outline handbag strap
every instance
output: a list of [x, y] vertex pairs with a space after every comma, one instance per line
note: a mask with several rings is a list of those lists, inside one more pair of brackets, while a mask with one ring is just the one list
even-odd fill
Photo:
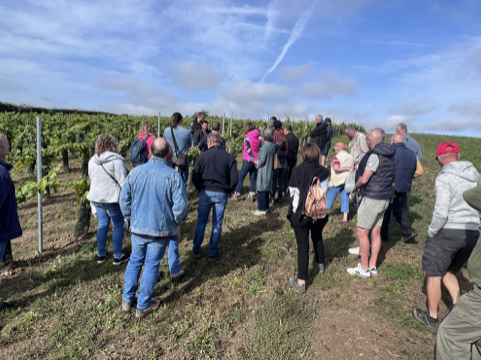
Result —
[[171, 126], [171, 131], [172, 137], [174, 144], [175, 151], [176, 153], [176, 157], [178, 157], [179, 151], [179, 150], [176, 140], [173, 129]]
[[100, 164], [103, 169], [116, 184], [121, 188], [121, 186], [117, 180], [118, 179], [116, 179], [107, 171], [103, 165], [104, 164]]

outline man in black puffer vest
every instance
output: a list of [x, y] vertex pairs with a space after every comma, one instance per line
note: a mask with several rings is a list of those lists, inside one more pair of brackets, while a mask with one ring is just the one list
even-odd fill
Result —
[[[356, 174], [356, 183], [353, 191], [360, 190], [362, 201], [359, 207], [356, 232], [359, 241], [361, 256], [361, 263], [356, 267], [347, 269], [349, 274], [365, 278], [378, 275], [376, 266], [377, 258], [381, 245], [381, 227], [385, 212], [388, 208], [393, 192], [393, 186], [395, 174], [395, 170], [392, 158], [397, 150], [390, 144], [382, 143], [382, 133], [378, 130], [371, 130], [366, 137], [367, 144], [370, 150], [363, 158], [359, 164]], [[369, 233], [371, 233], [371, 255], [369, 259], [370, 244], [369, 243]]]
[[396, 173], [395, 176], [395, 195], [392, 204], [389, 205], [388, 209], [385, 213], [381, 231], [381, 237], [382, 241], [387, 241], [391, 216], [393, 212], [396, 220], [400, 224], [404, 237], [404, 242], [413, 242], [416, 235], [415, 231], [412, 227], [412, 224], [407, 215], [407, 211], [402, 208], [407, 194], [411, 191], [412, 185], [412, 181], [417, 165], [417, 161], [415, 153], [407, 148], [404, 143], [404, 138], [401, 134], [396, 134], [391, 137], [390, 142], [396, 149], [396, 153], [393, 158]]

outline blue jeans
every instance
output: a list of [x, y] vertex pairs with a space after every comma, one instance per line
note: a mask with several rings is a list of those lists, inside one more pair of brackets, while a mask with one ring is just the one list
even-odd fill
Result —
[[248, 173], [250, 174], [250, 191], [249, 195], [254, 195], [256, 191], [257, 169], [254, 163], [253, 162], [244, 160], [243, 163], [241, 170], [240, 169], [239, 180], [236, 189], [235, 193], [240, 196], [243, 185], [244, 180]]
[[159, 265], [165, 253], [166, 248], [168, 244], [168, 240], [155, 240], [152, 238], [143, 237], [135, 234], [131, 234], [132, 252], [126, 270], [124, 281], [124, 289], [123, 300], [127, 302], [133, 302], [139, 286], [138, 284], [142, 267], [145, 264], [144, 270], [141, 281], [137, 304], [137, 309], [145, 309], [150, 306], [155, 286], [159, 276]]
[[210, 237], [209, 256], [216, 256], [219, 251], [218, 249], [221, 238], [223, 218], [228, 199], [228, 194], [218, 192], [202, 190], [198, 202], [198, 218], [194, 236], [193, 247], [193, 252], [198, 254], [201, 250], [201, 246], [204, 238], [205, 229], [211, 209], [213, 208], [212, 225], [212, 232]]
[[336, 187], [330, 187], [327, 194], [326, 199], [326, 205], [328, 210], [330, 210], [334, 201], [339, 193], [341, 194], [341, 212], [345, 213], [349, 213], [349, 197], [344, 190], [344, 183], [343, 185]]
[[109, 231], [110, 220], [112, 220], [114, 230], [112, 238], [113, 244], [113, 254], [116, 259], [122, 256], [122, 247], [124, 218], [122, 214], [118, 203], [113, 203], [105, 204], [92, 202], [96, 208], [99, 221], [97, 232], [97, 240], [98, 256], [100, 257], [105, 256], [107, 252], [106, 247], [108, 229]]
[[175, 236], [170, 237], [168, 247], [168, 255], [169, 269], [171, 274], [177, 274], [179, 273], [181, 269], [180, 264], [180, 256], [178, 248], [178, 238], [175, 234]]
[[3, 258], [7, 244], [8, 244], [8, 240], [6, 241], [0, 241], [0, 263], [3, 259]]
[[277, 188], [279, 189], [279, 196], [277, 197], [282, 197], [282, 196], [287, 188], [286, 183], [285, 185], [286, 173], [288, 170], [288, 168], [280, 168], [282, 169], [277, 169], [273, 171], [272, 193], [272, 197], [275, 198], [275, 196]]

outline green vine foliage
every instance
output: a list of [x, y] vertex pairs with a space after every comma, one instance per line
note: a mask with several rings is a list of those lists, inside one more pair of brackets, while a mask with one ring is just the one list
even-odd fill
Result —
[[60, 182], [55, 179], [60, 168], [60, 165], [52, 170], [49, 174], [45, 176], [38, 182], [27, 181], [23, 186], [16, 189], [16, 195], [17, 203], [20, 204], [29, 200], [36, 198], [38, 193], [45, 195], [51, 188], [56, 194], [60, 186]]

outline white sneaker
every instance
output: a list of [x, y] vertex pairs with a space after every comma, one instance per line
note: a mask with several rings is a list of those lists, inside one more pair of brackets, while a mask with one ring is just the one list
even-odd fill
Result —
[[358, 247], [349, 248], [348, 251], [351, 254], [360, 256], [361, 254], [359, 245]]
[[369, 270], [371, 277], [375, 277], [378, 276], [378, 272], [376, 267], [371, 267], [367, 270]]
[[257, 210], [254, 212], [254, 215], [259, 216], [267, 215], [267, 211], [263, 211]]
[[350, 275], [357, 275], [362, 278], [365, 278], [370, 277], [371, 274], [368, 268], [365, 270], [361, 268], [361, 264], [359, 263], [357, 267], [352, 268], [348, 268], [347, 271]]

